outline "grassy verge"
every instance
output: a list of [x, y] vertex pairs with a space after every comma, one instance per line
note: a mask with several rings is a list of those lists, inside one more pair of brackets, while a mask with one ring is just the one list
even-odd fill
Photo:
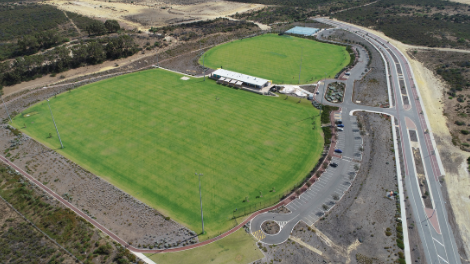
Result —
[[264, 256], [256, 246], [256, 242], [253, 237], [245, 232], [243, 228], [222, 239], [208, 245], [185, 251], [173, 253], [152, 254], [147, 254], [148, 257], [157, 263], [173, 264], [182, 263], [202, 264], [211, 263], [221, 263], [225, 264], [234, 263], [250, 263], [256, 260], [260, 259]]
[[[323, 141], [319, 127], [318, 112], [308, 101], [291, 98], [267, 97], [218, 85], [214, 81], [192, 78], [188, 80], [181, 80], [182, 75], [162, 70], [149, 70], [113, 78], [79, 88], [50, 99], [51, 107], [65, 148], [61, 150], [46, 102], [40, 102], [14, 118], [13, 125], [44, 144], [112, 183], [137, 198], [197, 232], [201, 232], [198, 179], [194, 172], [205, 174], [201, 177], [206, 235], [200, 239], [212, 237], [234, 226], [233, 211], [251, 204], [263, 204], [291, 188], [305, 177], [320, 157]], [[277, 192], [270, 192], [274, 187]]]

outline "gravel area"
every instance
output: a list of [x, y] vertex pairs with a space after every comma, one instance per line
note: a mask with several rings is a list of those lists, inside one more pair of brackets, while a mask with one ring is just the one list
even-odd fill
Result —
[[3, 126], [0, 130], [0, 151], [13, 162], [34, 177], [63, 197], [68, 199], [76, 206], [120, 237], [138, 247], [138, 245], [158, 248], [183, 246], [197, 242], [196, 233], [169, 219], [154, 209], [139, 201], [60, 155], [56, 152], [47, 148], [25, 135], [16, 136], [8, 129]]

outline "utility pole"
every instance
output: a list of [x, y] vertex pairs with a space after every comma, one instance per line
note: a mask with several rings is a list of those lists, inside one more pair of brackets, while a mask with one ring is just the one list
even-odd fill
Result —
[[301, 69], [303, 56], [303, 46], [302, 48], [301, 57], [300, 66], [299, 73], [299, 77], [298, 84], [300, 84]]
[[203, 174], [201, 173], [198, 174], [196, 171], [195, 175], [198, 176], [199, 176], [199, 188], [200, 200], [201, 214], [202, 230], [202, 234], [204, 234], [205, 233], [204, 228], [203, 212], [202, 203], [201, 186], [201, 181], [200, 179], [202, 175], [203, 177]]
[[4, 105], [6, 111], [11, 123], [12, 123], [12, 120], [10, 116], [7, 108], [5, 102], [4, 104], [3, 95], [2, 97], [2, 101]]
[[62, 143], [58, 129], [53, 116], [51, 108], [49, 103], [49, 99], [47, 99], [48, 104], [50, 111], [51, 115], [56, 131], [61, 145], [61, 149], [63, 149], [64, 148]]

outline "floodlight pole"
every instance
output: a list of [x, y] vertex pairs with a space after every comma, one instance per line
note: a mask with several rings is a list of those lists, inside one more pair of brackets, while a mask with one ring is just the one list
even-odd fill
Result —
[[6, 111], [11, 123], [12, 123], [12, 120], [10, 116], [7, 108], [5, 102], [4, 104], [3, 95], [2, 97], [2, 101]]
[[56, 130], [61, 146], [61, 150], [62, 149], [64, 148], [62, 143], [58, 129], [53, 116], [51, 108], [49, 103], [49, 99], [47, 99], [49, 109], [50, 109], [51, 116]]
[[303, 48], [302, 46], [301, 59], [300, 64], [299, 77], [298, 84], [300, 84], [301, 69], [303, 56]]
[[322, 104], [320, 111], [320, 116], [321, 116], [323, 109], [323, 99], [325, 95], [326, 91], [326, 79], [327, 73], [325, 73], [324, 86], [324, 91], [321, 96], [321, 106]]
[[202, 230], [202, 234], [206, 233], [204, 231], [204, 227], [203, 212], [202, 203], [201, 186], [201, 181], [200, 179], [202, 175], [203, 177], [203, 174], [201, 173], [195, 173], [196, 176], [199, 176], [199, 188], [200, 200], [201, 214]]

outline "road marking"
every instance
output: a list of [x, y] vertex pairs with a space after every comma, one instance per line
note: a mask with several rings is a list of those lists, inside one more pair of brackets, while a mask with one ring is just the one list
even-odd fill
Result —
[[280, 227], [280, 230], [282, 230], [284, 226], [289, 222], [287, 221], [280, 221], [278, 222], [276, 221]]
[[443, 244], [433, 237], [432, 238], [432, 239], [442, 246], [445, 247]]
[[264, 239], [266, 237], [263, 231], [261, 230], [257, 230], [259, 231], [255, 231], [254, 233], [251, 234], [259, 241], [260, 241]]
[[439, 255], [437, 253], [436, 255], [445, 262], [448, 263], [448, 261], [447, 261]]

